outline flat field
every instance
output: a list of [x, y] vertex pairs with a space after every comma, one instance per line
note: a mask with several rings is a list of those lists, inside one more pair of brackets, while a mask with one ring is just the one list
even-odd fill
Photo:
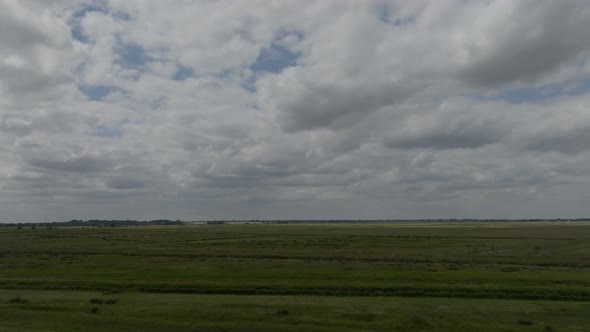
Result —
[[256, 224], [81, 228], [0, 228], [0, 331], [363, 331], [590, 331], [590, 224], [579, 222], [480, 223], [338, 224], [306, 224], [264, 225]]

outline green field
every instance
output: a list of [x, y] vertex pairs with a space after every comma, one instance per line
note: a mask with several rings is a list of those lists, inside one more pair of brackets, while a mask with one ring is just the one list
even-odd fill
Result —
[[590, 331], [590, 224], [579, 222], [497, 223], [458, 223], [283, 225], [262, 225], [258, 224], [80, 228], [0, 228], [0, 331], [290, 331], [354, 331], [367, 330], [392, 331]]

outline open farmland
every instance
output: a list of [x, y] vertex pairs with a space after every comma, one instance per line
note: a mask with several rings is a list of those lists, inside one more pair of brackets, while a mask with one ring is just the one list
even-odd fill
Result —
[[136, 331], [167, 331], [316, 330], [320, 331], [345, 330], [489, 331], [590, 331], [590, 223], [501, 223], [334, 224], [258, 225], [252, 224], [149, 227], [53, 228], [0, 228], [0, 323], [3, 331], [77, 331], [91, 323], [85, 330]]

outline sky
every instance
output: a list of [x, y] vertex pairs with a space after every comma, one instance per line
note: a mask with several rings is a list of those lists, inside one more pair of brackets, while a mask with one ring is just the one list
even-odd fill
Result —
[[145, 1], [135, 0], [0, 0], [0, 222], [59, 221], [74, 219], [373, 219], [469, 218], [590, 218], [590, 2], [583, 0], [437, 0], [429, 1], [341, 0]]

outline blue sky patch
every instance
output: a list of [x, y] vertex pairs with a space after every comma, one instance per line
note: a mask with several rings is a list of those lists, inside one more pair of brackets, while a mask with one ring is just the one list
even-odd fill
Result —
[[262, 50], [254, 64], [251, 65], [250, 69], [255, 72], [266, 72], [277, 73], [281, 72], [284, 68], [296, 65], [299, 54], [294, 53], [280, 45], [274, 43], [270, 48], [266, 48]]
[[120, 137], [124, 135], [124, 131], [120, 128], [105, 126], [100, 125], [95, 128], [94, 136], [106, 138], [113, 138]]
[[256, 90], [256, 78], [255, 76], [251, 76], [253, 77], [249, 77], [245, 82], [243, 82], [241, 86], [245, 89], [250, 92], [255, 92]]
[[165, 97], [161, 96], [154, 99], [148, 103], [151, 108], [155, 110], [164, 108], [167, 104], [168, 103], [168, 99]]
[[182, 81], [194, 76], [194, 72], [192, 68], [186, 67], [187, 66], [177, 65], [177, 70], [173, 77], [173, 80], [180, 81]]
[[77, 18], [75, 19], [80, 18], [84, 16], [89, 12], [95, 12], [108, 13], [108, 1], [104, 0], [96, 0], [91, 2], [86, 5], [79, 8], [73, 13], [72, 17]]
[[483, 97], [475, 96], [475, 99], [480, 100], [495, 100], [506, 101], [515, 104], [530, 102], [538, 102], [561, 96], [572, 96], [588, 92], [590, 91], [590, 78], [588, 79], [576, 81], [530, 88], [519, 88], [507, 89], [488, 97]]
[[89, 40], [87, 36], [83, 34], [79, 26], [78, 25], [74, 25], [72, 26], [71, 27], [71, 32], [72, 38], [82, 43], [89, 43]]
[[391, 17], [390, 13], [391, 11], [387, 3], [377, 3], [374, 7], [375, 13], [378, 19], [383, 22], [394, 27], [400, 27], [408, 25], [415, 23], [415, 19], [412, 17], [399, 17], [397, 18]]
[[83, 43], [88, 43], [89, 41], [87, 36], [83, 34], [80, 25], [80, 19], [88, 13], [93, 12], [100, 12], [105, 14], [108, 13], [108, 5], [107, 1], [103, 0], [98, 0], [92, 2], [85, 6], [81, 7], [73, 13], [69, 23], [72, 38], [79, 41]]
[[131, 16], [127, 13], [123, 12], [112, 12], [111, 15], [116, 18], [120, 20], [127, 21], [131, 20]]
[[137, 69], [141, 68], [144, 64], [150, 60], [146, 53], [144, 49], [141, 45], [124, 43], [119, 36], [118, 38], [117, 36], [118, 44], [115, 51], [118, 55], [118, 58], [115, 62], [125, 68], [130, 69]]
[[101, 85], [87, 85], [79, 84], [78, 89], [87, 96], [89, 100], [97, 101], [101, 100], [110, 93], [118, 91], [122, 91], [121, 89], [114, 87], [105, 86]]

